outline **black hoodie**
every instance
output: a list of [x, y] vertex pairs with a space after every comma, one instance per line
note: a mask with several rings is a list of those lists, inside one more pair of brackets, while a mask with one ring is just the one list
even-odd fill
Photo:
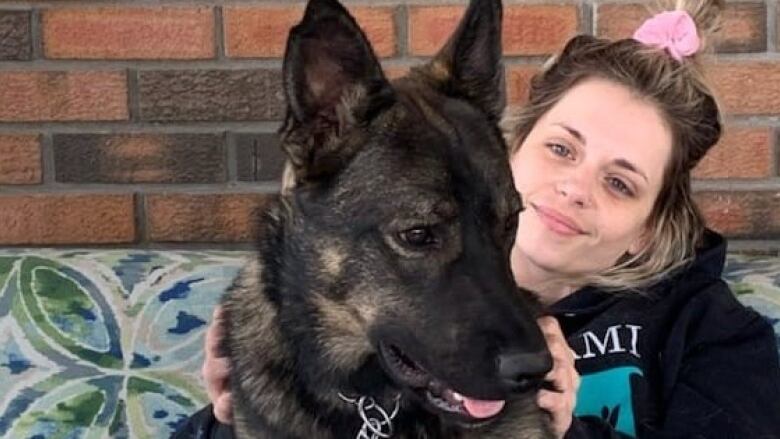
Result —
[[[780, 438], [780, 367], [774, 332], [762, 316], [740, 304], [721, 278], [727, 246], [721, 236], [709, 231], [705, 234], [705, 244], [692, 264], [647, 291], [622, 294], [605, 293], [593, 288], [583, 288], [552, 306], [551, 312], [559, 321], [577, 358], [576, 366], [581, 378], [575, 418], [564, 439], [618, 438], [633, 437], [659, 439], [674, 438], [741, 439]], [[175, 437], [179, 439], [232, 438], [231, 428], [217, 422], [209, 405], [189, 419]]]
[[645, 438], [734, 438], [743, 439], [780, 438], [780, 368], [774, 330], [761, 315], [739, 303], [721, 277], [726, 255], [726, 243], [720, 235], [707, 230], [704, 245], [692, 264], [654, 287], [640, 293], [610, 294], [591, 288], [582, 289], [556, 303], [551, 310], [558, 319], [576, 358], [576, 367], [582, 378], [574, 419], [565, 439], [640, 437]]

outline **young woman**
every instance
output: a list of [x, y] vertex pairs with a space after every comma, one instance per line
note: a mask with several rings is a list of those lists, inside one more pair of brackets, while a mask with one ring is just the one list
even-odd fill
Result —
[[[538, 403], [550, 412], [559, 438], [639, 437], [644, 438], [780, 438], [780, 366], [772, 329], [758, 314], [740, 305], [721, 278], [726, 248], [723, 238], [707, 229], [691, 195], [691, 170], [720, 137], [721, 125], [717, 104], [702, 75], [699, 57], [723, 7], [721, 0], [679, 0], [676, 6], [647, 20], [632, 38], [612, 41], [578, 35], [532, 80], [529, 103], [519, 114], [506, 120], [515, 184], [524, 201], [511, 262], [517, 284], [536, 292], [551, 316], [539, 320], [556, 364], [548, 376], [556, 390], [540, 390]], [[230, 395], [226, 392], [227, 360], [215, 357], [216, 325], [212, 325], [207, 338], [207, 358], [204, 368], [215, 416], [225, 423], [230, 421]]]

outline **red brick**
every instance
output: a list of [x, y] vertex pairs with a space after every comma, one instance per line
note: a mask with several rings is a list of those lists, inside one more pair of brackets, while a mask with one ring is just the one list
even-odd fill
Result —
[[596, 15], [596, 34], [601, 37], [616, 39], [628, 38], [632, 36], [634, 32], [650, 14], [649, 10], [646, 6], [638, 4], [602, 4], [597, 6]]
[[42, 175], [41, 162], [41, 151], [39, 139], [38, 135], [0, 135], [0, 184], [37, 184], [41, 182]]
[[389, 80], [393, 80], [404, 76], [410, 72], [411, 68], [410, 66], [383, 66], [383, 70], [385, 75]]
[[[226, 53], [229, 57], [242, 58], [268, 58], [281, 57], [284, 52], [289, 29], [300, 21], [304, 10], [301, 6], [280, 7], [237, 6], [224, 8]], [[394, 17], [394, 9], [389, 7], [351, 7], [351, 12], [365, 32], [379, 57], [389, 57], [396, 54], [396, 35]]]
[[433, 55], [441, 48], [456, 27], [465, 10], [464, 6], [417, 6], [409, 8], [408, 29], [408, 47], [411, 55]]
[[534, 65], [519, 65], [517, 66], [512, 66], [507, 69], [506, 81], [507, 91], [507, 101], [509, 105], [522, 105], [527, 102], [531, 78], [540, 70], [540, 66]]
[[693, 174], [695, 178], [709, 179], [714, 178], [769, 178], [773, 172], [772, 155], [774, 140], [772, 129], [768, 128], [726, 127], [725, 134], [717, 145], [713, 147], [695, 169]]
[[729, 114], [742, 115], [775, 115], [780, 114], [780, 63], [774, 62], [749, 61], [740, 63], [736, 62], [714, 62], [707, 66], [710, 80], [725, 112]]
[[133, 195], [127, 194], [98, 195], [94, 194], [47, 194], [45, 195], [4, 195], [0, 196], [0, 244], [11, 245], [45, 245], [129, 243], [135, 241], [134, 208]]
[[99, 8], [70, 8], [45, 10], [42, 14], [42, 28], [44, 55], [49, 58], [92, 59], [194, 59], [213, 58], [215, 54], [213, 7], [189, 8], [133, 8], [103, 7]]
[[[516, 5], [505, 7], [503, 25], [503, 47], [505, 55], [541, 55], [553, 53], [561, 48], [567, 39], [576, 34], [578, 30], [578, 8], [573, 5]], [[409, 47], [411, 54], [426, 56], [435, 54], [443, 45], [454, 30], [460, 20], [465, 8], [461, 6], [418, 6], [410, 8], [409, 19]]]
[[0, 74], [0, 121], [16, 122], [29, 121], [90, 121], [123, 120], [128, 118], [127, 99], [127, 80], [124, 72], [89, 71], [55, 72], [37, 72], [7, 71]]
[[578, 33], [578, 8], [573, 5], [519, 5], [505, 7], [503, 26], [503, 49], [505, 55], [543, 55], [555, 53], [561, 49], [567, 40]]
[[712, 191], [704, 191], [696, 194], [695, 198], [706, 218], [709, 226], [718, 231], [732, 237], [769, 239], [780, 238], [780, 191], [742, 192]]
[[[753, 2], [729, 4], [723, 14], [722, 30], [715, 37], [714, 41], [715, 49], [722, 52], [758, 52], [766, 50], [766, 7], [764, 3]], [[609, 38], [629, 38], [645, 19], [651, 16], [650, 10], [644, 4], [603, 4], [598, 6], [597, 13], [597, 35]]]
[[252, 193], [238, 194], [224, 194], [152, 194], [147, 196], [146, 204], [148, 237], [151, 241], [174, 242], [249, 242], [255, 237], [256, 226], [262, 212], [273, 195]]

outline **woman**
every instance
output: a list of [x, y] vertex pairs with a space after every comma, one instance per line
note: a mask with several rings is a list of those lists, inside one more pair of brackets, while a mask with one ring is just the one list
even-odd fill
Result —
[[[517, 283], [537, 293], [551, 315], [539, 320], [556, 364], [548, 376], [555, 389], [539, 391], [538, 404], [550, 412], [559, 438], [627, 437], [780, 438], [780, 369], [771, 328], [758, 314], [741, 306], [720, 278], [726, 247], [722, 238], [707, 229], [691, 197], [690, 171], [721, 136], [719, 108], [701, 74], [698, 58], [722, 8], [722, 1], [680, 0], [676, 11], [667, 11], [647, 20], [631, 39], [609, 41], [587, 36], [576, 37], [532, 80], [529, 104], [515, 117], [507, 119], [512, 171], [527, 208], [521, 215], [511, 262]], [[227, 360], [215, 357], [216, 324], [207, 335], [207, 359], [204, 370], [217, 419], [230, 422], [230, 395], [226, 392]]]

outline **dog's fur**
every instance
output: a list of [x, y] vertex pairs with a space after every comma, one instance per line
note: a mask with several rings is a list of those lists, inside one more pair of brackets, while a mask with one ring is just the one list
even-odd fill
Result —
[[[400, 394], [400, 410], [393, 423], [394, 438], [518, 438], [541, 439], [550, 437], [549, 416], [536, 406], [534, 394], [552, 362], [535, 319], [537, 307], [528, 293], [515, 287], [508, 262], [521, 203], [513, 187], [505, 144], [496, 125], [503, 108], [500, 32], [501, 0], [473, 0], [455, 34], [434, 60], [391, 84], [386, 79], [366, 39], [349, 13], [335, 0], [310, 0], [302, 22], [290, 32], [284, 66], [284, 80], [288, 109], [281, 142], [289, 158], [282, 194], [262, 220], [257, 258], [246, 266], [224, 299], [226, 337], [223, 346], [231, 360], [235, 434], [241, 438], [355, 438], [362, 424], [355, 407], [337, 395], [370, 396], [389, 411]], [[503, 412], [478, 426], [433, 409], [419, 392], [389, 371], [387, 358], [381, 355], [380, 345], [398, 347], [432, 376], [472, 398], [508, 400]]]

